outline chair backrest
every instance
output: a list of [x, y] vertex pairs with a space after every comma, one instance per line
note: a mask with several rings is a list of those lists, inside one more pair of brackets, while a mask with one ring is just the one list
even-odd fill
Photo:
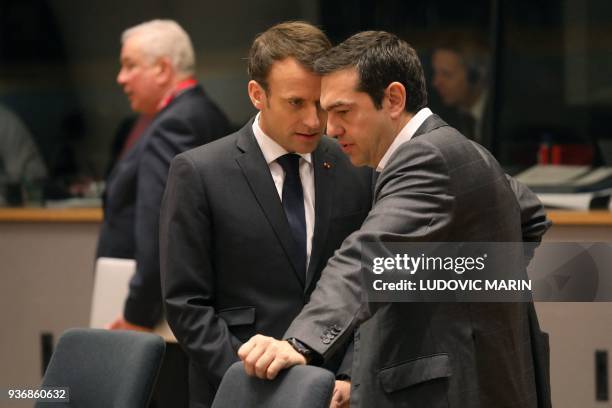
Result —
[[91, 329], [70, 329], [62, 335], [56, 347], [42, 382], [42, 387], [68, 387], [70, 403], [38, 402], [36, 408], [62, 407], [66, 408], [79, 407], [98, 408], [143, 408], [147, 406], [160, 368], [165, 349], [165, 343], [161, 337], [153, 334], [128, 331], [114, 331]]
[[232, 365], [226, 373], [223, 378], [211, 408], [252, 408], [256, 407], [275, 408], [328, 408], [334, 387], [335, 377], [333, 373], [322, 368], [311, 366], [295, 366], [287, 370], [282, 371], [274, 380], [270, 381], [248, 376], [245, 371], [242, 362], [237, 362]]

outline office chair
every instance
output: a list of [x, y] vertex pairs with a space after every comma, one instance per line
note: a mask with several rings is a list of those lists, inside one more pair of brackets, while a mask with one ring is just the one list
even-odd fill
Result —
[[153, 334], [128, 331], [114, 331], [91, 329], [70, 329], [62, 335], [57, 345], [43, 379], [42, 387], [69, 387], [69, 403], [61, 402], [37, 402], [35, 408], [146, 408], [153, 389], [165, 350], [165, 343], [161, 337]]
[[280, 373], [275, 380], [270, 381], [248, 376], [241, 361], [232, 365], [224, 376], [212, 405], [212, 408], [254, 408], [258, 407], [273, 408], [328, 408], [330, 403], [335, 382], [335, 377], [333, 373], [322, 368], [311, 366], [295, 366]]

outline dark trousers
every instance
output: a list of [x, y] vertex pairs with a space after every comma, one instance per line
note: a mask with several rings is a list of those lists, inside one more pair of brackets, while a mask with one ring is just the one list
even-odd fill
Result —
[[149, 406], [149, 408], [188, 408], [189, 402], [188, 377], [188, 360], [186, 355], [180, 346], [176, 343], [166, 343], [166, 350], [162, 364]]

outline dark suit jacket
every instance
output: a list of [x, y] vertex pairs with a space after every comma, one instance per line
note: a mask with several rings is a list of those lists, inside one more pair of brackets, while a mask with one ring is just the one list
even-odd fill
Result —
[[207, 406], [211, 401], [225, 371], [237, 360], [237, 348], [257, 332], [279, 338], [306, 303], [327, 260], [351, 232], [359, 228], [371, 205], [371, 171], [353, 168], [334, 140], [324, 137], [313, 154], [315, 189], [315, 222], [311, 255], [306, 281], [298, 274], [290, 256], [294, 241], [268, 166], [253, 134], [251, 120], [243, 129], [225, 138], [177, 156], [172, 164], [163, 204], [160, 229], [162, 282], [169, 324], [190, 358], [190, 389], [193, 406]]
[[201, 87], [197, 86], [177, 95], [166, 108], [160, 111], [137, 142], [117, 164], [108, 179], [105, 194], [104, 219], [98, 244], [97, 257], [136, 258], [137, 270], [130, 283], [129, 295], [125, 305], [124, 316], [129, 322], [150, 327], [154, 326], [162, 317], [162, 305], [159, 266], [159, 243], [158, 234], [160, 205], [171, 160], [178, 153], [216, 139], [227, 133], [229, 125], [224, 114], [204, 93]]
[[351, 405], [363, 407], [507, 407], [536, 408], [538, 400], [531, 341], [537, 322], [530, 322], [530, 303], [392, 303], [366, 304], [361, 285], [361, 243], [387, 240], [412, 242], [519, 242], [523, 239], [522, 223], [526, 224], [526, 238], [536, 239], [548, 228], [549, 224], [535, 195], [518, 184], [516, 193], [495, 159], [483, 148], [467, 139], [434, 115], [426, 120], [411, 140], [398, 148], [379, 177], [375, 188], [373, 208], [360, 229], [349, 237], [328, 264], [309, 303], [292, 324], [286, 335], [300, 340], [325, 357], [349, 336], [354, 325], [361, 323], [355, 343]]

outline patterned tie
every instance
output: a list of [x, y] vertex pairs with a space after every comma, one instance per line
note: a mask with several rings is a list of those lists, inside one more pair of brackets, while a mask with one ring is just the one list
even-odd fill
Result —
[[303, 190], [299, 172], [299, 164], [300, 156], [291, 152], [280, 157], [276, 160], [281, 166], [285, 173], [285, 178], [282, 191], [282, 204], [296, 244], [296, 250], [293, 255], [296, 265], [298, 265], [298, 271], [305, 279], [306, 271], [306, 252], [307, 248], [306, 241], [306, 226]]

